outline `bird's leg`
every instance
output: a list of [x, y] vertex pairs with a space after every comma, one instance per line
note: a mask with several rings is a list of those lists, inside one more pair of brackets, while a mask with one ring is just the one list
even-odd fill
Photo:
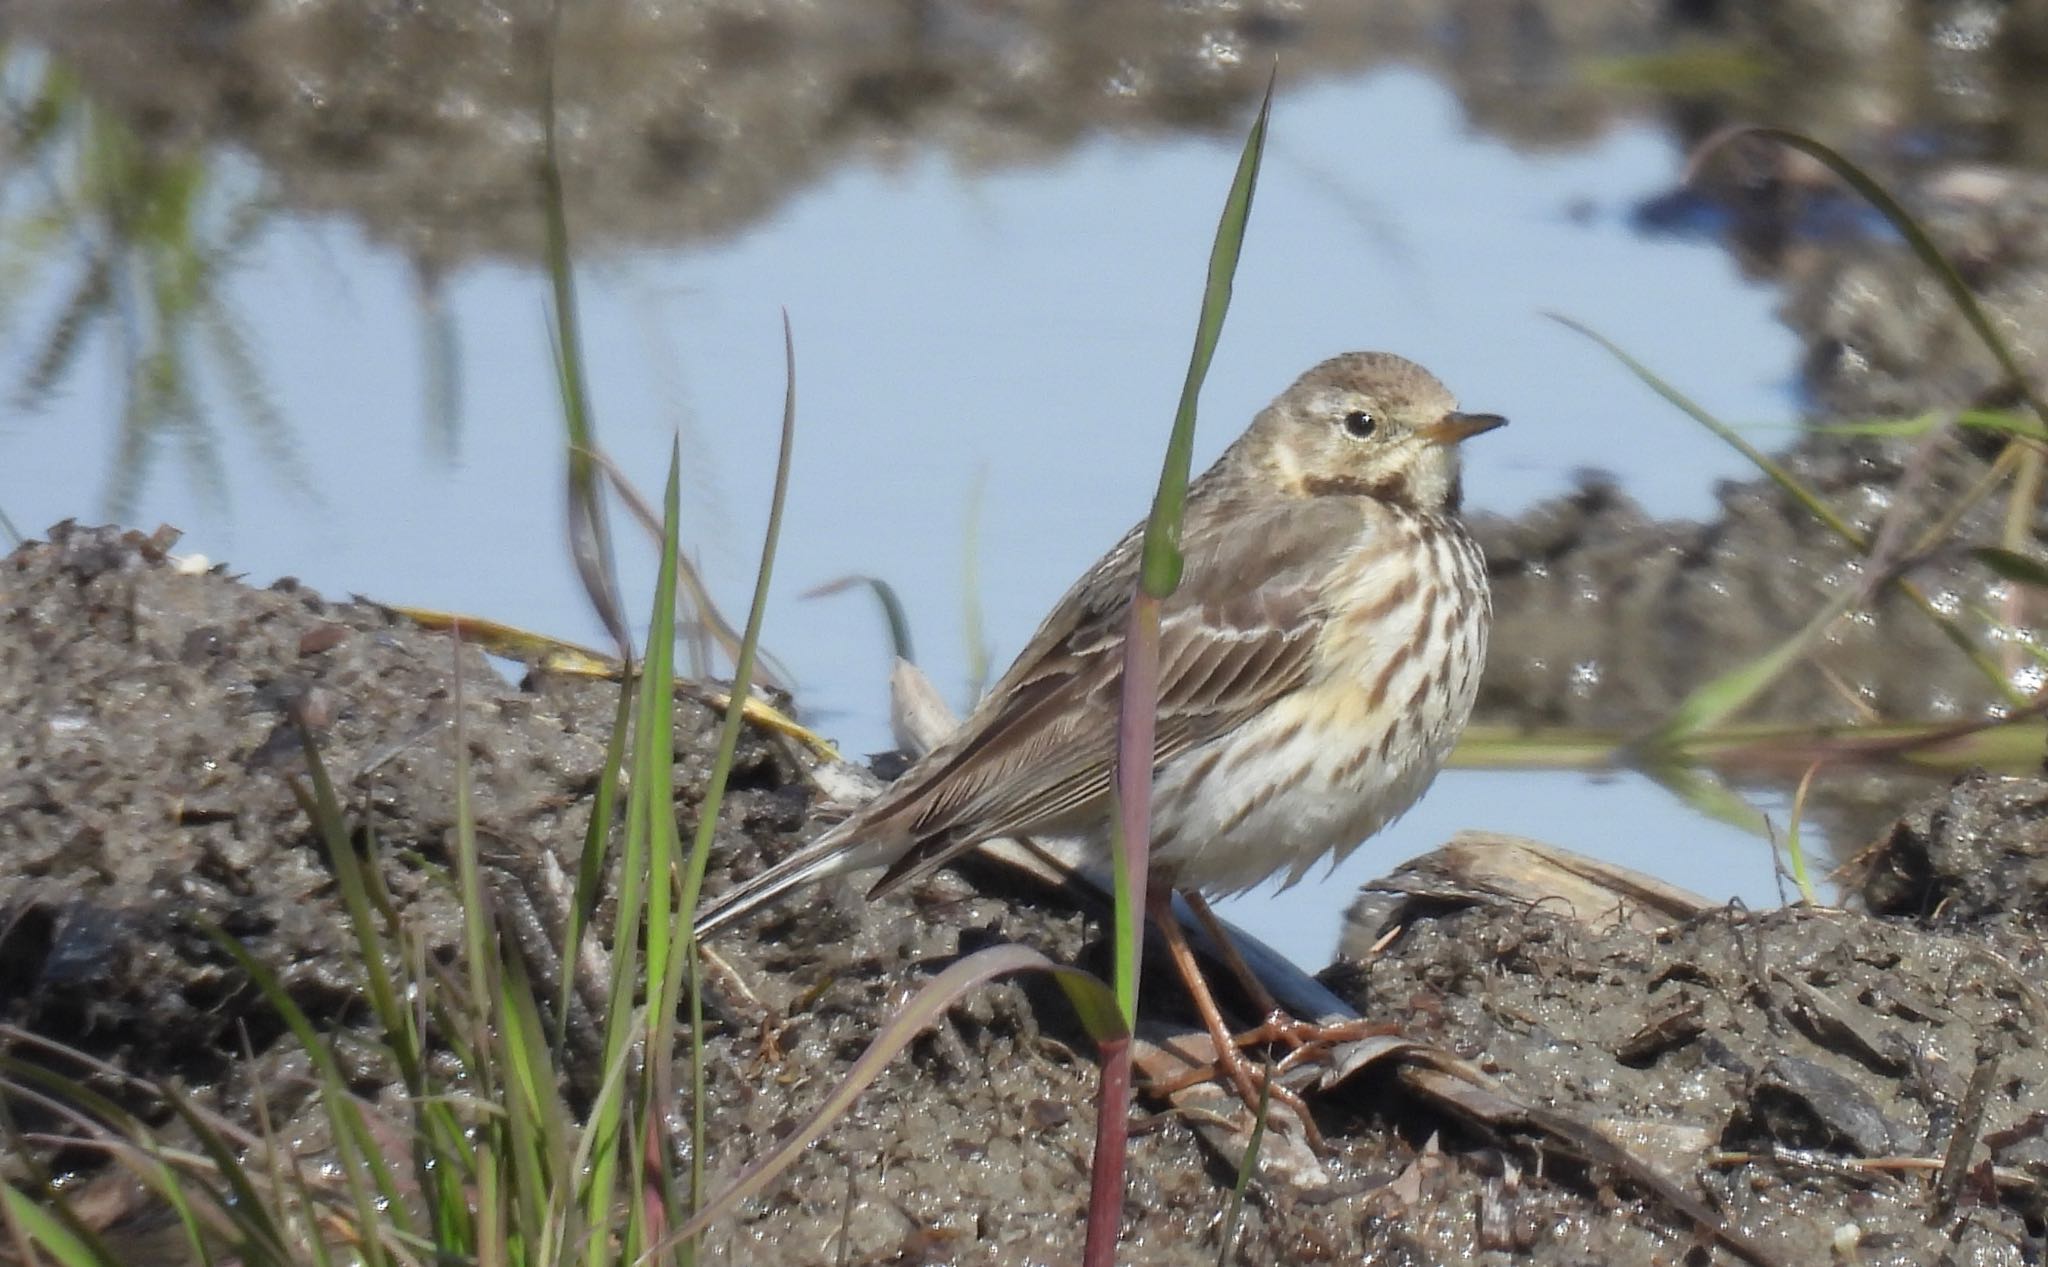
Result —
[[1172, 911], [1172, 889], [1162, 885], [1148, 893], [1147, 904], [1154, 923], [1159, 929], [1176, 968], [1188, 990], [1216, 1052], [1215, 1064], [1256, 1118], [1261, 1108], [1260, 1085], [1270, 1083], [1267, 1093], [1272, 1101], [1287, 1105], [1300, 1119], [1308, 1145], [1320, 1155], [1329, 1150], [1303, 1098], [1251, 1064], [1234, 1040], [1190, 946]]
[[1265, 1020], [1261, 1026], [1237, 1036], [1238, 1047], [1264, 1042], [1281, 1042], [1294, 1050], [1279, 1064], [1284, 1070], [1299, 1062], [1311, 1047], [1329, 1047], [1341, 1042], [1353, 1041], [1384, 1030], [1384, 1026], [1359, 1019], [1328, 1022], [1302, 1020], [1285, 1009], [1262, 983], [1242, 955], [1222, 921], [1198, 893], [1186, 890], [1182, 895], [1216, 947], [1220, 955]]
[[[1189, 890], [1181, 894], [1208, 934], [1218, 952], [1265, 1021], [1265, 1027], [1283, 1031], [1296, 1020], [1279, 1003], [1251, 969], [1221, 921], [1200, 893]], [[1288, 1035], [1280, 1039], [1297, 1048], [1301, 1044]]]

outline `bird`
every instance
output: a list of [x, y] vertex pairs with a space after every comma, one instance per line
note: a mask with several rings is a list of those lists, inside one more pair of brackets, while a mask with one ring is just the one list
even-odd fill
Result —
[[[1181, 527], [1182, 580], [1161, 606], [1147, 905], [1240, 1093], [1250, 1099], [1258, 1078], [1239, 1055], [1168, 906], [1175, 890], [1195, 899], [1241, 893], [1278, 874], [1295, 884], [1323, 859], [1339, 861], [1415, 803], [1437, 773], [1472, 712], [1486, 653], [1492, 606], [1481, 551], [1462, 523], [1461, 442], [1506, 424], [1500, 415], [1464, 412], [1436, 377], [1414, 362], [1383, 352], [1351, 352], [1319, 362], [1278, 395], [1188, 488]], [[1076, 581], [964, 722], [871, 801], [789, 857], [708, 901], [694, 923], [700, 940], [805, 884], [880, 866], [874, 897], [913, 883], [982, 841], [1002, 837], [1076, 838], [1105, 864], [1111, 859], [1110, 808], [1126, 630], [1139, 575], [1145, 528], [1141, 521]]]

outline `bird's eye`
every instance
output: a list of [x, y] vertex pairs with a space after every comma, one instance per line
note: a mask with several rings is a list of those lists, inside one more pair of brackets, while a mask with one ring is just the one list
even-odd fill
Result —
[[1372, 413], [1362, 410], [1352, 410], [1343, 416], [1341, 424], [1346, 432], [1351, 436], [1358, 439], [1367, 439], [1376, 431], [1377, 422]]

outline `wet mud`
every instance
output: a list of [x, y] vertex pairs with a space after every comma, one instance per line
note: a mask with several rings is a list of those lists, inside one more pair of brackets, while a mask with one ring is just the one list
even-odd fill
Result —
[[[0, 1015], [7, 1054], [58, 1066], [165, 1125], [164, 1104], [45, 1041], [144, 1079], [175, 1079], [232, 1120], [250, 1121], [258, 1095], [311, 1154], [321, 1146], [303, 1055], [210, 930], [245, 944], [334, 1043], [361, 1094], [388, 1102], [396, 1092], [367, 1049], [360, 963], [321, 843], [294, 795], [309, 729], [403, 917], [442, 962], [461, 953], [450, 867], [458, 708], [500, 917], [541, 921], [583, 835], [617, 688], [563, 679], [514, 683], [481, 656], [373, 606], [182, 567], [169, 538], [63, 526], [0, 562]], [[2048, 39], [2042, 5], [1536, 3], [1460, 13], [1449, 39], [1440, 5], [1391, 5], [1340, 41], [1322, 5], [1214, 16], [1202, 6], [1011, 7], [999, 32], [983, 12], [893, 5], [596, 6], [564, 26], [563, 167], [579, 229], [596, 247], [734, 232], [844, 161], [898, 163], [924, 145], [968, 167], [1027, 161], [1105, 129], [1235, 127], [1277, 46], [1298, 76], [1397, 58], [1443, 73], [1478, 127], [1556, 145], [1651, 116], [1690, 142], [1739, 117], [1825, 133], [1873, 164], [1952, 252], [2029, 368], [2048, 323], [2048, 193], [2033, 65]], [[2040, 1263], [2048, 1230], [2047, 783], [1983, 774], [1924, 788], [1882, 773], [1823, 808], [1837, 841], [1859, 849], [1849, 910], [1703, 911], [1655, 929], [1594, 927], [1547, 903], [1444, 903], [1360, 934], [1323, 979], [1360, 1008], [1483, 1067], [1524, 1099], [1608, 1132], [1786, 1262]], [[426, 278], [480, 257], [535, 258], [540, 16], [452, 6], [220, 6], [166, 52], [158, 7], [24, 3], [9, 15], [157, 147], [224, 138], [261, 162], [287, 206], [344, 212], [408, 252]], [[733, 1262], [1064, 1262], [1077, 1260], [1096, 1078], [1090, 1046], [1054, 990], [1009, 980], [953, 1009], [796, 1168], [719, 1231]], [[1857, 551], [1766, 481], [1728, 485], [1711, 523], [1657, 521], [1593, 476], [1579, 492], [1514, 520], [1481, 520], [1499, 610], [1481, 717], [1514, 725], [1647, 729], [1700, 681], [1768, 650], [1866, 574]], [[1318, 1101], [1336, 1181], [1312, 1192], [1255, 1180], [1232, 1262], [1727, 1262], [1688, 1221], [1615, 1172], [1441, 1117], [1390, 1082], [1365, 1081]], [[844, 883], [760, 916], [714, 948], [710, 1165], [730, 1175], [817, 1102], [916, 983], [960, 953], [1011, 940], [1099, 970], [1106, 955], [1100, 918], [985, 876], [946, 873], [915, 893], [871, 904]], [[1799, 164], [1742, 153], [1641, 211], [1646, 229], [1718, 235], [1753, 274], [1776, 280], [1807, 350], [1798, 378], [1816, 417], [1850, 421], [1997, 398], [2000, 374], [1924, 267]], [[1799, 721], [1982, 716], [1997, 694], [1922, 612], [1887, 593], [1771, 689], [1755, 716]], [[1907, 440], [1803, 438], [1783, 461], [1862, 535], [1929, 523], [1986, 474], [1996, 444], [1959, 432], [1924, 450]], [[1134, 1142], [1125, 1262], [1214, 1263], [1232, 1172], [1170, 1114]], [[712, 885], [778, 857], [805, 833], [811, 793], [779, 740], [746, 734], [720, 829]], [[74, 1150], [52, 1149], [112, 1227], [157, 1262], [161, 1214]], [[1917, 574], [1940, 609], [1996, 609], [2033, 628], [2028, 594], [1947, 556]], [[1676, 96], [1614, 87], [1672, 41], [1727, 57], [1712, 84]], [[677, 794], [687, 816], [700, 797], [716, 718], [687, 700], [677, 704]], [[1956, 541], [2000, 539], [2002, 499], [1963, 516]], [[2039, 674], [1997, 644], [1987, 650], [2027, 690]], [[1164, 1016], [1181, 1005], [1163, 974], [1148, 995]]]
[[[1819, 727], [1878, 719], [1936, 724], [1996, 716], [2048, 684], [2048, 675], [2020, 643], [2043, 641], [2043, 593], [1971, 562], [1972, 548], [2008, 544], [2037, 553], [2048, 536], [2042, 505], [1993, 469], [2006, 437], [1956, 424], [1965, 409], [2026, 409], [1956, 301], [1902, 239], [1876, 232], [1846, 240], [1804, 241], [1750, 262], [1784, 286], [1783, 318], [1807, 347], [1798, 380], [1806, 402], [1804, 428], [1772, 456], [1781, 469], [1843, 523], [1848, 538], [1769, 477], [1723, 483], [1710, 521], [1657, 520], [1597, 471], [1584, 473], [1579, 489], [1516, 518], [1476, 516], [1496, 598], [1496, 621], [1478, 719], [1518, 727], [1580, 727], [1632, 736], [1655, 728], [1696, 687], [1779, 646], [1837, 599], [1872, 585], [1875, 541], [1926, 602], [1893, 585], [1868, 596], [1742, 714], [1742, 720]], [[1941, 246], [2024, 372], [2040, 381], [2048, 308], [2048, 176], [2023, 168], [1901, 170], [1892, 191]], [[1937, 779], [1887, 772], [1834, 771], [1817, 784], [1813, 806], [1839, 853], [1851, 853], [1879, 837], [1911, 796], [1933, 791]], [[1842, 191], [1815, 183], [1790, 192], [1781, 172], [1752, 184], [1733, 183], [1712, 195], [1783, 228]], [[1830, 426], [1917, 417], [1938, 427], [1937, 434], [1883, 437], [1830, 432]], [[1636, 430], [1651, 444], [1661, 429], [1697, 424], [1658, 402]], [[1739, 774], [1789, 790], [1802, 764]], [[1974, 660], [1929, 613], [1931, 609], [1969, 631]]]
[[[305, 720], [402, 912], [438, 958], [460, 953], [449, 856], [457, 696], [494, 870], [524, 878], [582, 835], [615, 687], [547, 680], [512, 686], [478, 655], [373, 607], [181, 568], [159, 537], [65, 526], [0, 564], [0, 1010], [11, 1054], [79, 1070], [24, 1037], [51, 1038], [144, 1078], [177, 1078], [230, 1118], [248, 1118], [257, 1087], [310, 1150], [321, 1137], [292, 1038], [205, 930], [216, 926], [247, 944], [352, 1061], [358, 1092], [389, 1101], [388, 1071], [364, 1056], [358, 963], [322, 847], [291, 792], [306, 773], [293, 718]], [[1526, 1100], [1597, 1126], [1700, 1196], [1783, 1261], [2022, 1263], [2040, 1255], [2048, 1158], [2042, 947], [2048, 784], [1979, 776], [1910, 814], [1869, 867], [1870, 912], [1713, 910], [1654, 932], [1594, 929], [1550, 905], [1485, 903], [1411, 912], [1386, 945], [1331, 966], [1324, 980], [1362, 1008], [1481, 1066]], [[1096, 1075], [1090, 1046], [1055, 989], [1019, 979], [981, 989], [911, 1050], [793, 1170], [720, 1230], [733, 1262], [1044, 1262], [1078, 1257]], [[1255, 1180], [1231, 1262], [1715, 1262], [1688, 1221], [1604, 1169], [1549, 1155], [1529, 1137], [1481, 1134], [1369, 1079], [1317, 1101], [1335, 1180], [1315, 1191]], [[1106, 953], [1100, 918], [981, 874], [946, 873], [913, 894], [872, 904], [846, 882], [764, 913], [716, 945], [710, 1023], [712, 1169], [729, 1175], [817, 1103], [914, 985], [960, 953], [1009, 940], [1100, 970]], [[1162, 1115], [1133, 1146], [1128, 1263], [1214, 1263], [1232, 1175], [1182, 1119]], [[776, 740], [749, 733], [720, 833], [713, 886], [789, 850], [803, 832], [810, 792]], [[677, 705], [680, 801], [694, 805], [716, 721], [700, 703]], [[117, 1194], [104, 1196], [113, 1232], [145, 1245], [160, 1212]], [[1169, 1017], [1181, 1006], [1169, 976], [1156, 976], [1150, 1010]], [[103, 1077], [101, 1087], [161, 1121], [163, 1105]], [[1961, 1131], [1971, 1143], [1944, 1183], [1940, 1160]]]
[[[629, 1], [564, 9], [553, 55], [562, 175], [583, 250], [708, 238], [739, 231], [844, 164], [898, 165], [930, 152], [971, 171], [1037, 163], [1097, 136], [1161, 131], [1239, 133], [1277, 55], [1292, 85], [1383, 66], [1417, 66], [1449, 86], [1474, 127], [1530, 147], [1566, 147], [1642, 122], [1670, 130], [1685, 148], [1726, 121], [1767, 119], [1834, 140], [1899, 177], [1934, 166], [1928, 155], [2037, 162], [2048, 149], [2039, 102], [2048, 7], [2031, 0], [1992, 6], [1971, 0], [1539, 0], [1506, 6], [1414, 0], [1360, 7], [1342, 0], [1166, 5], [1129, 0], [1085, 6], [1038, 0], [1000, 5], [853, 0], [662, 4]], [[59, 58], [149, 145], [174, 154], [203, 138], [245, 151], [277, 181], [276, 200], [299, 211], [343, 214], [404, 251], [427, 280], [479, 258], [541, 259], [545, 236], [532, 176], [543, 146], [542, 104], [555, 7], [537, 0], [404, 6], [318, 0], [286, 6], [134, 0], [83, 7], [64, 0], [19, 0], [8, 8], [10, 30]], [[1707, 193], [1678, 189], [1646, 201], [1640, 217], [1651, 230], [1726, 236], [1767, 272], [1843, 218], [1813, 212], [1811, 174], [1763, 162], [1738, 167]]]

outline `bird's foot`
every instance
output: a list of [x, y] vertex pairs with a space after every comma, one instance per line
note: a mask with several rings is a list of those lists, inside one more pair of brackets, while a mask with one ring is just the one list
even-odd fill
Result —
[[1289, 1050], [1273, 1065], [1277, 1071], [1283, 1072], [1325, 1057], [1340, 1044], [1399, 1032], [1397, 1026], [1357, 1018], [1308, 1022], [1276, 1008], [1259, 1026], [1233, 1036], [1233, 1044], [1241, 1050], [1262, 1045], [1284, 1046]]
[[1255, 1122], [1274, 1105], [1285, 1106], [1299, 1121], [1303, 1140], [1317, 1156], [1327, 1156], [1331, 1150], [1303, 1096], [1280, 1082], [1281, 1067], [1271, 1064], [1254, 1064], [1236, 1043], [1227, 1043], [1220, 1046], [1218, 1057], [1209, 1070], [1199, 1072], [1205, 1077], [1227, 1081], [1240, 1097]]
[[[1235, 1091], [1255, 1118], [1270, 1103], [1285, 1106], [1299, 1121], [1304, 1142], [1321, 1157], [1332, 1152], [1301, 1094], [1280, 1083], [1279, 1078], [1288, 1071], [1326, 1057], [1337, 1045], [1390, 1032], [1393, 1026], [1356, 1019], [1330, 1022], [1309, 1022], [1278, 1011], [1260, 1025], [1216, 1043], [1217, 1059], [1153, 1086], [1152, 1090], [1165, 1096], [1208, 1081], [1220, 1082]], [[1289, 1049], [1276, 1060], [1254, 1061], [1247, 1053], [1250, 1048], [1283, 1046]]]

